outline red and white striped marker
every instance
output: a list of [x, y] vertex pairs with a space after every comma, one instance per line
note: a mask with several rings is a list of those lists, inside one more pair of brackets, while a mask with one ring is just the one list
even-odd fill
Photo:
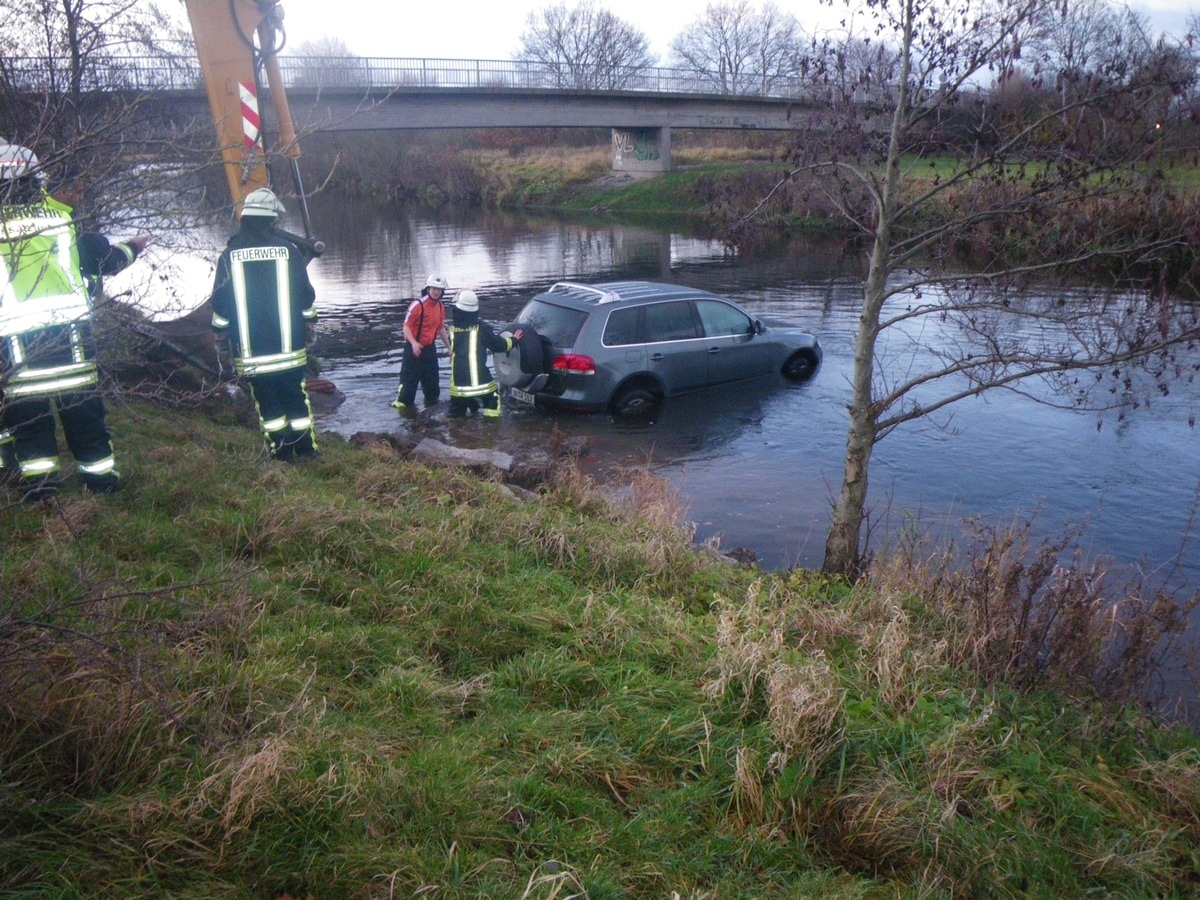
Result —
[[261, 121], [259, 113], [258, 101], [252, 84], [239, 83], [244, 139], [247, 149], [252, 150], [257, 146]]

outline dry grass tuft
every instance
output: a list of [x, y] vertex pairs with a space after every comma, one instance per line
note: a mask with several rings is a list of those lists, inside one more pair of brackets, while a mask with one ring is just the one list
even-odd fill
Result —
[[651, 474], [645, 470], [638, 470], [631, 477], [626, 498], [626, 507], [635, 519], [640, 520], [654, 529], [661, 529], [668, 532], [684, 528], [688, 508], [678, 489], [665, 479]]
[[462, 681], [438, 686], [432, 693], [445, 700], [448, 707], [453, 707], [458, 717], [465, 718], [469, 713], [476, 712], [482, 708], [491, 689], [493, 678], [492, 673], [485, 673]]
[[666, 481], [643, 472], [635, 473], [626, 489], [603, 490], [574, 466], [564, 466], [547, 488], [547, 509], [585, 515], [589, 521], [620, 526], [616, 528], [592, 528], [574, 523], [577, 516], [546, 515], [537, 520], [521, 519], [519, 543], [554, 566], [587, 563], [594, 573], [611, 583], [634, 576], [640, 581], [689, 571], [694, 564], [693, 529], [684, 520], [686, 509], [677, 490]]
[[764, 599], [760, 585], [756, 585], [742, 605], [725, 604], [717, 613], [717, 660], [715, 677], [704, 687], [707, 694], [715, 699], [736, 688], [745, 710], [763, 687], [769, 704], [768, 720], [779, 749], [770, 762], [776, 771], [795, 760], [806, 760], [805, 769], [811, 773], [834, 753], [843, 739], [845, 696], [832, 669], [819, 651], [807, 656], [797, 652], [812, 636], [795, 629], [794, 615], [798, 609], [787, 602], [787, 596], [776, 584]]
[[756, 685], [767, 678], [781, 657], [785, 643], [783, 631], [779, 626], [780, 610], [769, 599], [763, 601], [760, 582], [751, 591], [743, 604], [723, 603], [716, 608], [717, 655], [715, 676], [705, 687], [705, 692], [712, 698], [722, 697], [733, 687], [740, 691], [744, 705], [748, 706], [754, 696]]
[[766, 803], [766, 792], [763, 782], [763, 772], [758, 755], [755, 750], [742, 746], [736, 750], [733, 798], [735, 814], [740, 822], [748, 826], [763, 821]]
[[810, 774], [836, 751], [844, 739], [845, 691], [838, 686], [836, 677], [826, 662], [818, 657], [803, 665], [776, 667], [768, 679], [769, 719], [772, 733], [781, 750], [781, 755], [774, 762], [779, 767], [797, 758], [806, 758]]
[[852, 868], [871, 872], [877, 877], [918, 868], [926, 855], [924, 846], [937, 841], [940, 828], [940, 810], [931, 809], [926, 796], [895, 774], [877, 771], [873, 779], [847, 783], [843, 791], [822, 808], [821, 814], [828, 819], [822, 833], [828, 850]]
[[1188, 823], [1191, 829], [1200, 832], [1200, 751], [1194, 749], [1180, 751], [1161, 761], [1147, 761], [1135, 766], [1123, 773], [1123, 777], [1154, 797], [1157, 802], [1173, 815]]
[[542, 520], [521, 519], [518, 544], [544, 564], [556, 567], [574, 564], [579, 556], [578, 537], [572, 527], [560, 521], [550, 521], [548, 517]]
[[341, 789], [332, 769], [323, 778], [307, 779], [298, 777], [308, 758], [305, 747], [312, 743], [324, 714], [324, 704], [310, 692], [314, 673], [309, 673], [308, 679], [300, 684], [290, 702], [255, 708], [247, 720], [247, 728], [220, 753], [213, 756], [208, 768], [210, 772], [181, 803], [182, 812], [199, 828], [210, 832], [219, 823], [220, 829], [213, 842], [223, 848], [269, 814], [286, 817], [298, 809], [314, 810], [335, 803]]
[[573, 900], [587, 895], [586, 887], [577, 873], [567, 865], [552, 860], [546, 862], [531, 874], [521, 896], [521, 900], [530, 900], [535, 897], [547, 900]]
[[272, 802], [273, 787], [298, 769], [294, 762], [289, 761], [290, 749], [283, 740], [273, 739], [267, 741], [260, 749], [246, 757], [230, 760], [225, 769], [200, 784], [197, 799], [203, 798], [218, 784], [222, 784], [225, 794], [224, 802], [218, 804], [226, 843], [247, 828], [259, 810]]

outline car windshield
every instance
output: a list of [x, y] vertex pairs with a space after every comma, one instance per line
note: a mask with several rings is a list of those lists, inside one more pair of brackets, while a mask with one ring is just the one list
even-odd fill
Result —
[[587, 318], [587, 312], [558, 306], [536, 299], [529, 302], [517, 316], [516, 323], [532, 326], [544, 338], [554, 346], [568, 348], [572, 347]]

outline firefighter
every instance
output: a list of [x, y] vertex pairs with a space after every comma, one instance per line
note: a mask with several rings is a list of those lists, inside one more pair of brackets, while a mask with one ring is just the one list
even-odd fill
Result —
[[[98, 379], [91, 337], [92, 301], [102, 275], [115, 273], [134, 261], [150, 238], [144, 235], [112, 246], [101, 234], [81, 235], [73, 218], [73, 205], [45, 192], [45, 173], [33, 151], [15, 144], [0, 145], [0, 263], [3, 273], [3, 293], [0, 297], [0, 373], [3, 395], [0, 418], [0, 457], [5, 461], [5, 481], [17, 483], [26, 501], [47, 500], [57, 492], [60, 467], [54, 416], [56, 412], [86, 490], [96, 493], [114, 493], [120, 485], [104, 404], [97, 387]], [[11, 477], [14, 465], [20, 478]]]
[[403, 327], [404, 346], [398, 395], [392, 406], [402, 412], [410, 411], [414, 406], [418, 383], [421, 387], [426, 407], [436, 404], [440, 396], [438, 363], [435, 344], [438, 339], [449, 349], [450, 343], [445, 326], [445, 313], [441, 301], [448, 286], [446, 278], [440, 275], [429, 275], [419, 299], [411, 302], [405, 316]]
[[450, 340], [451, 377], [449, 416], [461, 417], [481, 409], [483, 416], [490, 419], [498, 418], [501, 413], [498, 386], [487, 364], [488, 352], [510, 352], [515, 344], [512, 338], [497, 335], [493, 328], [479, 318], [479, 301], [475, 291], [463, 290], [455, 298]]
[[286, 462], [317, 457], [315, 425], [305, 383], [307, 347], [312, 338], [317, 317], [314, 289], [307, 274], [306, 256], [301, 247], [275, 228], [279, 213], [285, 211], [271, 190], [259, 187], [243, 200], [239, 230], [231, 237], [218, 260], [211, 299], [213, 314], [212, 322], [219, 359], [232, 358], [234, 371], [248, 381], [271, 456]]
[[[103, 276], [114, 274], [125, 268], [144, 250], [151, 240], [151, 235], [140, 235], [123, 242], [114, 244], [103, 234], [76, 228], [82, 270], [93, 301], [99, 298]], [[80, 169], [73, 165], [67, 165], [53, 181], [48, 193], [54, 200], [70, 209], [78, 225], [79, 219], [75, 212], [84, 200], [87, 186], [85, 177]]]

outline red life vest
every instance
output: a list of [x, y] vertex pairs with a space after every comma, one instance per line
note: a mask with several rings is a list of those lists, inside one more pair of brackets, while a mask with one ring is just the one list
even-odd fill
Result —
[[425, 296], [410, 303], [405, 319], [405, 324], [416, 338], [419, 344], [423, 348], [430, 346], [434, 343], [445, 323], [445, 312], [441, 302]]

